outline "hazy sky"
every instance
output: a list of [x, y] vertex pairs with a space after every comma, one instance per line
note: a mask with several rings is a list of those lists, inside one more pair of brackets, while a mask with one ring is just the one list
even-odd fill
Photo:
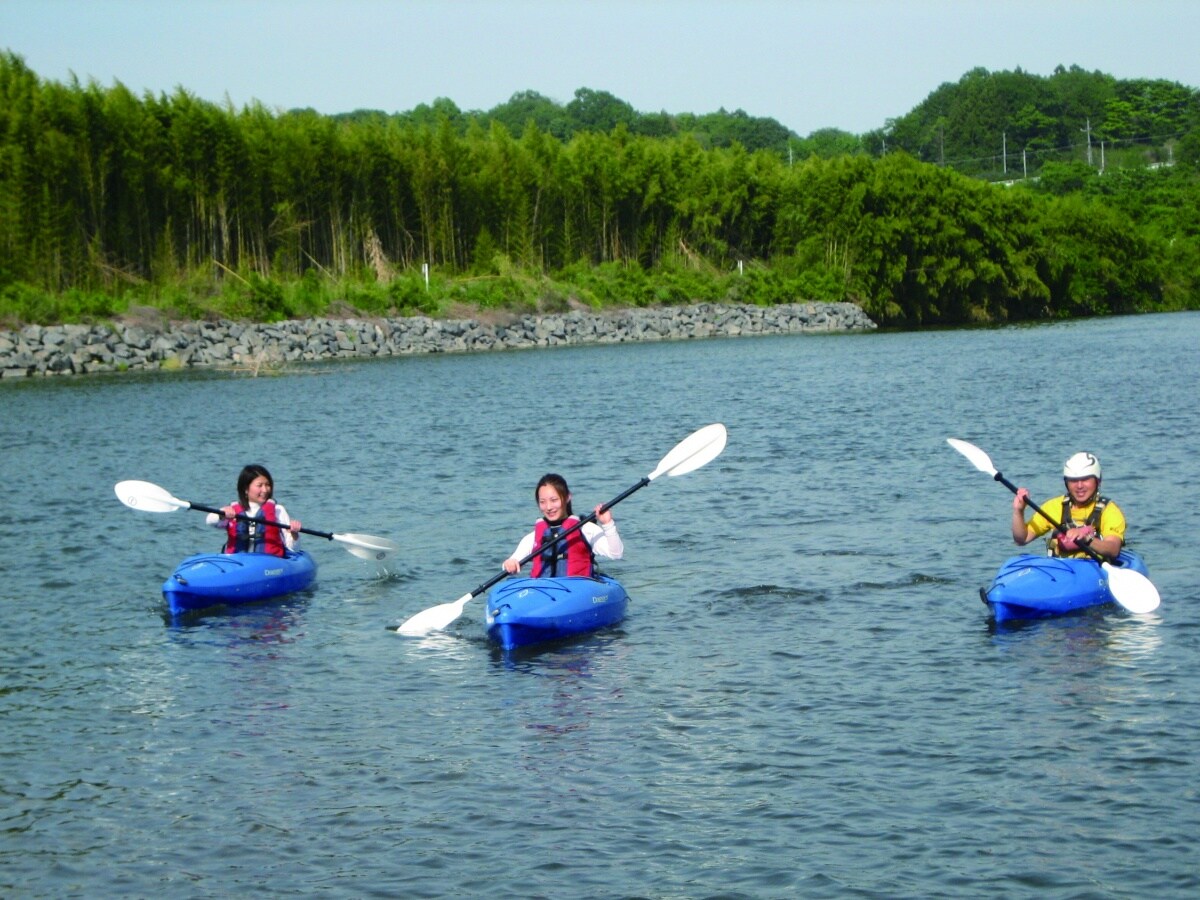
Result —
[[274, 110], [308, 106], [326, 114], [366, 108], [400, 112], [445, 96], [465, 110], [488, 110], [520, 91], [532, 90], [565, 104], [579, 87], [608, 91], [642, 112], [711, 112], [721, 108], [774, 118], [802, 136], [829, 126], [860, 134], [907, 112], [941, 84], [955, 81], [974, 67], [1050, 75], [1058, 64], [1102, 71], [1120, 78], [1161, 78], [1200, 88], [1200, 2], [1196, 0], [134, 0], [0, 0], [0, 47], [18, 54], [43, 80], [119, 81], [136, 92], [170, 93], [178, 86], [203, 99], [240, 107], [256, 99]]

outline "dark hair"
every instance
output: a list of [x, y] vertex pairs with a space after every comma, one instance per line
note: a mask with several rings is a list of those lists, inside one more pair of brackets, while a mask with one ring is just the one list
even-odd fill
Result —
[[573, 515], [569, 489], [565, 480], [560, 474], [548, 473], [538, 481], [534, 494], [535, 503], [539, 500], [540, 489], [544, 486], [551, 486], [565, 504], [565, 517]]
[[266, 478], [272, 487], [269, 496], [273, 496], [273, 479], [266, 467], [256, 464], [249, 464], [242, 469], [237, 482], [237, 490], [242, 506], [249, 507], [248, 492], [249, 485], [258, 477], [262, 476]]

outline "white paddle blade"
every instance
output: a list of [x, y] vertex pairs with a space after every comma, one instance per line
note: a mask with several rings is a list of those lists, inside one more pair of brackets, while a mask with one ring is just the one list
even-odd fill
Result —
[[727, 440], [727, 432], [724, 424], [716, 423], [701, 428], [679, 443], [661, 460], [657, 468], [647, 476], [651, 481], [664, 474], [670, 477], [686, 474], [707, 464], [717, 457], [725, 448]]
[[191, 504], [187, 501], [178, 499], [159, 486], [149, 482], [134, 480], [126, 480], [115, 484], [114, 490], [119, 500], [128, 507], [142, 511], [158, 513], [171, 512], [184, 508], [189, 508]]
[[1102, 567], [1107, 574], [1109, 589], [1116, 601], [1128, 611], [1136, 613], [1147, 613], [1157, 609], [1162, 601], [1157, 589], [1150, 580], [1140, 573], [1131, 569], [1114, 566], [1105, 562]]
[[467, 602], [472, 598], [472, 594], [467, 594], [455, 601], [429, 608], [409, 618], [396, 629], [399, 634], [411, 636], [420, 636], [444, 629], [461, 616]]
[[383, 561], [390, 555], [398, 552], [399, 548], [396, 543], [388, 539], [371, 535], [350, 533], [334, 533], [332, 539], [345, 545], [348, 552], [364, 560]]
[[964, 456], [980, 471], [994, 477], [997, 473], [988, 454], [978, 447], [968, 442], [952, 438], [947, 438], [947, 443]]

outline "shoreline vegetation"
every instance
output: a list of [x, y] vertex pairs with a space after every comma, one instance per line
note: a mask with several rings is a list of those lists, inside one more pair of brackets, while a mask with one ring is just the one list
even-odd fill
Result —
[[[448, 101], [409, 113], [333, 115], [206, 103], [185, 91], [137, 95], [122, 85], [43, 81], [13, 52], [0, 54], [0, 328], [103, 323], [149, 307], [174, 320], [274, 322], [327, 317], [444, 317], [465, 306], [482, 316], [720, 303], [772, 306], [796, 300], [854, 303], [880, 327], [905, 328], [1044, 320], [1200, 307], [1200, 92], [1171, 83], [1121, 80], [1071, 67], [1048, 77], [974, 70], [873, 135], [802, 139], [773, 122], [735, 113], [644, 116], [605, 92], [582, 90], [565, 106], [528, 94], [490, 112], [464, 112]], [[1022, 177], [1015, 180], [1016, 156], [987, 149], [1021, 145]]]
[[252, 375], [273, 373], [302, 363], [437, 353], [460, 353], [576, 345], [694, 339], [751, 335], [871, 331], [877, 327], [856, 304], [809, 302], [766, 307], [742, 304], [706, 304], [593, 312], [576, 309], [564, 313], [436, 320], [427, 316], [291, 320], [273, 323], [242, 323], [226, 320], [170, 324], [154, 318], [117, 325], [30, 325], [14, 332], [0, 331], [0, 379], [134, 371], [179, 371], [187, 369], [224, 369]]

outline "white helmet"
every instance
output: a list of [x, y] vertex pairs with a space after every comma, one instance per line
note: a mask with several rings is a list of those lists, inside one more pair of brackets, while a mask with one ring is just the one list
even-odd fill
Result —
[[1079, 452], [1070, 457], [1064, 464], [1063, 476], [1067, 479], [1078, 479], [1094, 477], [1099, 481], [1101, 477], [1101, 467], [1100, 462], [1096, 456], [1089, 452]]

